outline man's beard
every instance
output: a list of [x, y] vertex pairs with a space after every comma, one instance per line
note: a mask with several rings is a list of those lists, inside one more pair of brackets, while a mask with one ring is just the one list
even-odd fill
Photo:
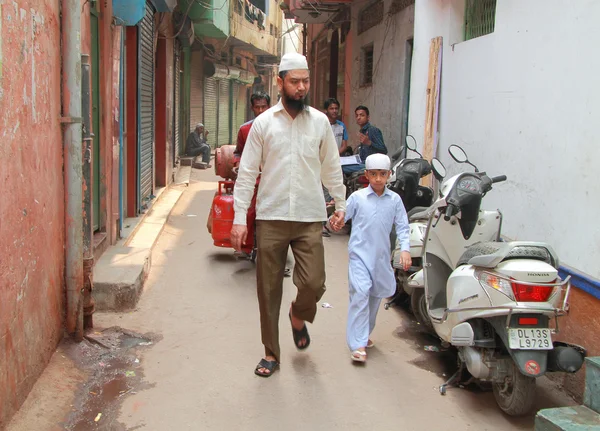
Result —
[[309, 98], [307, 94], [303, 99], [299, 100], [295, 99], [284, 92], [283, 97], [283, 101], [286, 106], [290, 109], [299, 112], [303, 110], [309, 106]]

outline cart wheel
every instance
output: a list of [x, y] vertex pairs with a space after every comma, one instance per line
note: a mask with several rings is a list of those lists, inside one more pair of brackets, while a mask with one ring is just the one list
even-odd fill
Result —
[[442, 385], [441, 387], [440, 385], [439, 391], [440, 389], [440, 393], [442, 396], [446, 395], [447, 391], [447, 390], [446, 386]]
[[384, 309], [387, 310], [390, 308], [390, 304], [389, 303], [385, 303], [384, 305]]

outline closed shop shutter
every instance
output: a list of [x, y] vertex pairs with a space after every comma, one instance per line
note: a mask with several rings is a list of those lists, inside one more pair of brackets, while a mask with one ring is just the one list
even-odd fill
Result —
[[174, 92], [174, 114], [173, 119], [174, 143], [173, 162], [175, 163], [181, 154], [181, 124], [180, 126], [181, 117], [181, 48], [179, 40], [175, 39], [174, 50]]
[[233, 122], [234, 126], [232, 132], [232, 138], [235, 142], [237, 136], [237, 132], [242, 124], [246, 123], [246, 111], [248, 103], [247, 96], [247, 87], [242, 84], [236, 83], [232, 85], [234, 85], [233, 94], [234, 98], [233, 102], [234, 112], [234, 120]]
[[154, 47], [153, 43], [154, 39], [154, 10], [148, 1], [146, 4], [146, 13], [139, 25], [139, 58], [138, 63], [140, 106], [139, 118], [140, 174], [140, 201], [143, 203], [152, 194], [153, 184], [154, 120]]
[[230, 144], [230, 130], [231, 126], [230, 122], [231, 118], [230, 113], [230, 98], [231, 81], [229, 80], [223, 79], [219, 81], [219, 97], [218, 120], [218, 139], [217, 146], [221, 146]]
[[314, 101], [319, 108], [322, 108], [322, 105], [325, 100], [330, 97], [329, 92], [329, 88], [330, 56], [330, 47], [327, 41], [326, 36], [317, 43], [317, 66], [316, 81], [317, 85], [316, 100]]
[[218, 81], [213, 78], [206, 78], [204, 81], [204, 120], [205, 130], [210, 132], [207, 139], [208, 143], [213, 147], [216, 147], [218, 133], [217, 118], [218, 96]]
[[[196, 124], [203, 122], [203, 96], [204, 88], [202, 51], [192, 51], [191, 54], [190, 76], [191, 80], [190, 99], [190, 126], [191, 130], [186, 132], [189, 133], [195, 129]], [[211, 134], [215, 132], [215, 130], [211, 130]]]

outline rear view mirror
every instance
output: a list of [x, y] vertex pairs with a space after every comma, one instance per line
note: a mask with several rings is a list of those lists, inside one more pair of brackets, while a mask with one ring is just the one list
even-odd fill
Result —
[[437, 180], [441, 182], [446, 175], [446, 171], [445, 167], [441, 161], [436, 158], [433, 158], [431, 162], [433, 172], [434, 176]]
[[415, 138], [411, 135], [407, 135], [405, 139], [407, 148], [413, 151], [416, 151], [417, 147], [417, 143]]
[[453, 144], [448, 149], [449, 153], [454, 160], [459, 163], [464, 163], [468, 162], [468, 158], [466, 153], [465, 152], [460, 146]]

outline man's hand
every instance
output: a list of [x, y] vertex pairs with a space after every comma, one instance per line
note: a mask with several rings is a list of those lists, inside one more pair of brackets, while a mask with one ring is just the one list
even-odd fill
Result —
[[234, 224], [230, 233], [232, 246], [237, 251], [241, 251], [242, 245], [246, 242], [248, 231], [246, 225]]
[[365, 134], [358, 132], [359, 140], [361, 143], [361, 144], [369, 146], [371, 145], [371, 141], [368, 135], [368, 130], [366, 134]]
[[331, 217], [329, 220], [332, 228], [335, 232], [338, 232], [344, 227], [345, 223], [345, 212], [343, 211], [336, 211]]
[[408, 271], [412, 264], [412, 260], [411, 257], [410, 252], [404, 251], [402, 251], [400, 255], [400, 262], [399, 262], [402, 266], [404, 270], [404, 271]]

